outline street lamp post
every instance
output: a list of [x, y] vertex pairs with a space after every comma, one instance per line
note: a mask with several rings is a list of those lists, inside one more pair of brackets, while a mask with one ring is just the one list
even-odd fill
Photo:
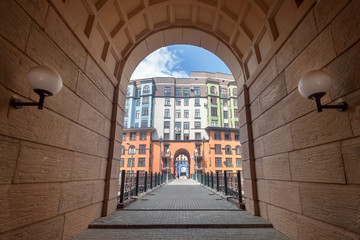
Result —
[[169, 156], [167, 156], [167, 165], [166, 163], [167, 169], [166, 167], [167, 173], [167, 184], [169, 180], [168, 176], [169, 170], [169, 157], [171, 160], [171, 153], [169, 149], [167, 149], [167, 154], [169, 154]]
[[161, 166], [162, 158], [162, 154], [161, 147], [163, 139], [162, 137], [159, 138], [160, 146], [160, 155], [159, 168], [159, 172], [162, 171], [162, 164]]
[[196, 178], [196, 182], [198, 179], [198, 177], [197, 174], [198, 176], [197, 172], [198, 166], [197, 161], [197, 157], [198, 151], [199, 150], [195, 149], [195, 168], [196, 166], [195, 170]]
[[133, 156], [135, 149], [134, 147], [134, 149], [132, 148], [130, 148], [130, 144], [129, 142], [125, 143], [129, 146], [129, 150], [131, 149], [131, 157], [130, 172], [130, 183], [129, 190], [128, 199], [130, 199], [131, 190], [132, 182], [133, 174], [132, 167], [134, 163], [134, 159]]

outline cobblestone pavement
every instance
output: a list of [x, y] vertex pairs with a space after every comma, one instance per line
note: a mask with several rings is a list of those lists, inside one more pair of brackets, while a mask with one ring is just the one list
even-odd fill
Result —
[[76, 240], [115, 239], [287, 239], [284, 235], [273, 229], [271, 224], [262, 218], [253, 216], [246, 211], [242, 211], [236, 206], [192, 180], [185, 179], [181, 180], [177, 179], [159, 188], [123, 209], [115, 212], [106, 218], [101, 218], [90, 224], [89, 229], [80, 234], [75, 238]]

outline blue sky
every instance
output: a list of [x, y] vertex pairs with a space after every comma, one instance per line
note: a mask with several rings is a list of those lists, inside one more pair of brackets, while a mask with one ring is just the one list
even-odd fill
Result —
[[167, 77], [169, 76], [179, 78], [185, 78], [189, 77], [191, 71], [196, 71], [217, 72], [231, 74], [230, 70], [227, 67], [216, 55], [202, 48], [189, 45], [173, 45], [161, 48], [148, 55], [137, 67], [130, 79], [137, 79], [155, 77]]

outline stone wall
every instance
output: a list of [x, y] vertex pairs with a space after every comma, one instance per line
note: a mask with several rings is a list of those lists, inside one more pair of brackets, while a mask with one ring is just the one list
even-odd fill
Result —
[[[111, 124], [115, 86], [99, 67], [97, 63], [69, 29], [50, 4], [46, 1], [20, 1], [6, 0], [0, 2], [0, 159], [0, 239], [68, 239], [86, 228], [88, 224], [102, 215], [114, 210], [116, 205], [118, 162], [114, 161], [107, 182], [111, 190], [106, 205], [107, 209], [103, 209], [105, 183], [109, 151]], [[10, 107], [10, 98], [16, 97], [26, 101], [37, 101], [38, 97], [29, 87], [26, 81], [27, 70], [37, 65], [45, 65], [53, 68], [61, 74], [64, 84], [61, 92], [45, 100], [45, 109], [41, 111], [34, 107], [25, 107], [19, 110]], [[117, 124], [118, 128], [123, 118], [120, 109], [117, 113], [120, 120]], [[118, 133], [117, 139], [121, 139], [122, 134]]]
[[[359, 239], [360, 233], [360, 146], [360, 73], [360, 40], [360, 1], [319, 1], [306, 13], [293, 31], [256, 78], [249, 85], [249, 103], [251, 116], [257, 189], [260, 216], [270, 221], [276, 229], [295, 239]], [[316, 112], [314, 102], [304, 98], [298, 93], [297, 84], [303, 74], [314, 69], [323, 69], [333, 76], [334, 84], [330, 91], [322, 100], [324, 104], [334, 104], [343, 99], [349, 104], [348, 110], [342, 113], [326, 109], [321, 113]], [[243, 134], [243, 148], [246, 203], [250, 210], [257, 200], [247, 189], [251, 189], [251, 155], [248, 151], [249, 138]], [[239, 101], [241, 110], [240, 114], [242, 125], [240, 132], [247, 133], [245, 110], [244, 91]], [[287, 29], [287, 21], [278, 21], [278, 29]]]

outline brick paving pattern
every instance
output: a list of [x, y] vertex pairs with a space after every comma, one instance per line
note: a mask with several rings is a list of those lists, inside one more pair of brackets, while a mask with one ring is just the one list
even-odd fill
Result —
[[175, 180], [159, 188], [123, 209], [115, 212], [107, 217], [101, 218], [90, 224], [89, 229], [80, 234], [75, 238], [76, 240], [115, 239], [288, 239], [288, 238], [272, 228], [271, 224], [262, 218], [253, 216], [246, 211], [242, 211], [236, 206], [192, 180], [184, 179], [182, 180]]

